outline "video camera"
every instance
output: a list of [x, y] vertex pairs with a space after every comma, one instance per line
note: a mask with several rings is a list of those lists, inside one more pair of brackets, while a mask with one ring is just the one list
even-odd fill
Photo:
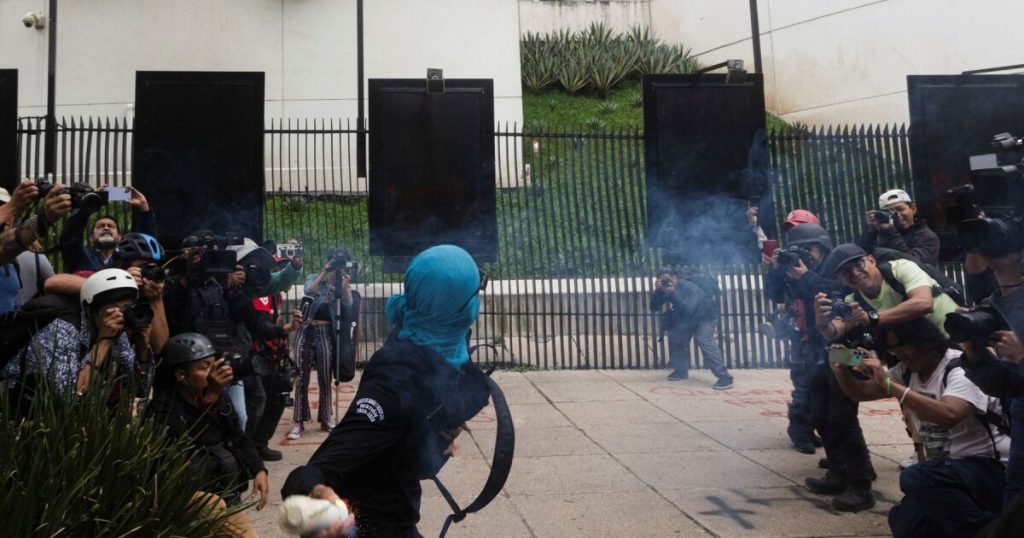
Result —
[[950, 341], [957, 343], [972, 342], [988, 342], [991, 334], [1001, 330], [1010, 330], [1009, 324], [999, 311], [991, 305], [983, 304], [977, 306], [966, 312], [956, 312], [947, 314], [943, 329], [949, 334]]
[[996, 256], [1017, 250], [1023, 246], [1024, 221], [1024, 141], [1008, 133], [1001, 133], [994, 136], [991, 144], [996, 152], [970, 156], [971, 183], [947, 191], [954, 203], [948, 210], [947, 218], [951, 222], [958, 222], [957, 233], [960, 244], [970, 252]]
[[212, 248], [223, 250], [230, 246], [238, 246], [244, 244], [244, 238], [239, 235], [225, 235], [215, 234], [212, 232], [203, 230], [188, 236], [182, 240], [182, 248], [197, 248], [201, 247]]
[[226, 250], [228, 246], [244, 245], [244, 238], [240, 236], [215, 234], [209, 231], [201, 231], [182, 239], [182, 249], [202, 249], [201, 257], [198, 263], [193, 265], [193, 269], [203, 274], [228, 274], [234, 272], [237, 267], [237, 253], [232, 250]]
[[[71, 204], [73, 209], [80, 209], [88, 214], [94, 213], [109, 203], [109, 193], [105, 191], [97, 192], [90, 185], [83, 183], [73, 183], [63, 191], [71, 196]], [[40, 199], [44, 198], [50, 193], [54, 186], [54, 184], [41, 178], [35, 180], [35, 185], [38, 189]]]

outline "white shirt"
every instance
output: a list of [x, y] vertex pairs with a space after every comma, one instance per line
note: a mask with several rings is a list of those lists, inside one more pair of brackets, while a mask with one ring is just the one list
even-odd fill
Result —
[[[918, 427], [928, 460], [946, 456], [956, 459], [974, 456], [993, 457], [993, 437], [1001, 459], [1005, 463], [1009, 455], [1010, 439], [995, 427], [984, 425], [974, 413], [1000, 412], [998, 400], [986, 395], [966, 377], [964, 370], [960, 367], [953, 368], [949, 373], [943, 388], [943, 377], [948, 363], [960, 356], [962, 352], [950, 348], [927, 380], [922, 380], [918, 373], [911, 373], [909, 387], [915, 392], [938, 401], [944, 396], [952, 396], [970, 403], [974, 412], [950, 429], [919, 419], [913, 412], [909, 412]], [[889, 378], [902, 384], [906, 369], [905, 364], [901, 363], [889, 370]]]

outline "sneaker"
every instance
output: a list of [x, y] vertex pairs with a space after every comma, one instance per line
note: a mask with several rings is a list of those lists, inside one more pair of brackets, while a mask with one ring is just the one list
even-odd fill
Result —
[[805, 485], [807, 490], [818, 495], [837, 495], [849, 490], [849, 485], [846, 479], [828, 471], [823, 478], [809, 478], [805, 479]]
[[791, 441], [795, 450], [803, 454], [813, 454], [817, 451], [813, 443], [810, 439], [804, 439], [798, 438], [796, 439], [791, 439]]
[[333, 419], [326, 421], [320, 423], [321, 429], [326, 432], [330, 432], [335, 426], [336, 425]]
[[907, 458], [903, 460], [899, 463], [899, 469], [902, 470], [906, 469], [911, 466], [915, 464], [919, 463], [918, 454], [915, 452]]
[[304, 431], [303, 423], [299, 422], [294, 424], [292, 429], [287, 436], [287, 439], [292, 440], [296, 440], [300, 438]]
[[831, 466], [827, 458], [820, 458], [818, 462], [818, 467], [822, 469], [829, 469]]
[[259, 447], [257, 449], [261, 459], [264, 461], [279, 461], [283, 458], [283, 454], [279, 451], [271, 449], [264, 445]]
[[727, 390], [733, 388], [734, 385], [732, 377], [720, 377], [712, 387], [715, 390]]
[[819, 448], [823, 447], [823, 442], [819, 436], [815, 434], [811, 434], [811, 441], [813, 445], [817, 448]]
[[870, 489], [850, 486], [844, 493], [833, 498], [832, 503], [833, 508], [839, 511], [856, 513], [871, 508], [876, 504]]
[[688, 380], [688, 373], [683, 371], [675, 370], [669, 374], [666, 379], [669, 381], [673, 381]]

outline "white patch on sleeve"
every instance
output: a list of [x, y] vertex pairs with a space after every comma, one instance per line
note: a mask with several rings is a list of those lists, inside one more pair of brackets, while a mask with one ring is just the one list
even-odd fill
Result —
[[371, 398], [361, 398], [355, 402], [356, 410], [355, 412], [366, 416], [371, 423], [384, 420], [385, 417], [383, 408], [377, 401]]

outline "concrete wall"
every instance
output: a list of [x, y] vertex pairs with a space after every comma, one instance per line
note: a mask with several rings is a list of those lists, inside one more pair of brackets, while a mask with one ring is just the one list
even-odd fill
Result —
[[[1024, 20], [1024, 2], [1017, 0], [980, 0], [969, 2], [951, 0], [760, 0], [758, 4], [768, 108], [788, 120], [814, 124], [896, 122], [909, 122], [906, 89], [906, 74], [955, 74], [965, 70], [1022, 63], [1018, 34], [1011, 22]], [[746, 59], [749, 71], [753, 69], [748, 0], [651, 0], [652, 29], [665, 40], [686, 43], [706, 65], [735, 57]]]
[[519, 0], [520, 30], [522, 34], [529, 32], [544, 33], [567, 29], [579, 31], [584, 29], [594, 22], [602, 22], [616, 31], [625, 31], [634, 26], [648, 27], [650, 23], [650, 0], [562, 0], [558, 1], [530, 0]]
[[[57, 102], [58, 114], [120, 116], [131, 114], [136, 70], [251, 70], [266, 72], [266, 117], [356, 117], [356, 73], [355, 0], [63, 0], [59, 5]], [[371, 78], [423, 78], [427, 67], [443, 67], [447, 78], [494, 78], [496, 120], [522, 122], [519, 64], [517, 0], [369, 0], [364, 3], [366, 77]], [[42, 114], [45, 108], [47, 31], [25, 29], [20, 20], [27, 11], [45, 11], [47, 0], [0, 0], [0, 68], [19, 68], [20, 115]]]

